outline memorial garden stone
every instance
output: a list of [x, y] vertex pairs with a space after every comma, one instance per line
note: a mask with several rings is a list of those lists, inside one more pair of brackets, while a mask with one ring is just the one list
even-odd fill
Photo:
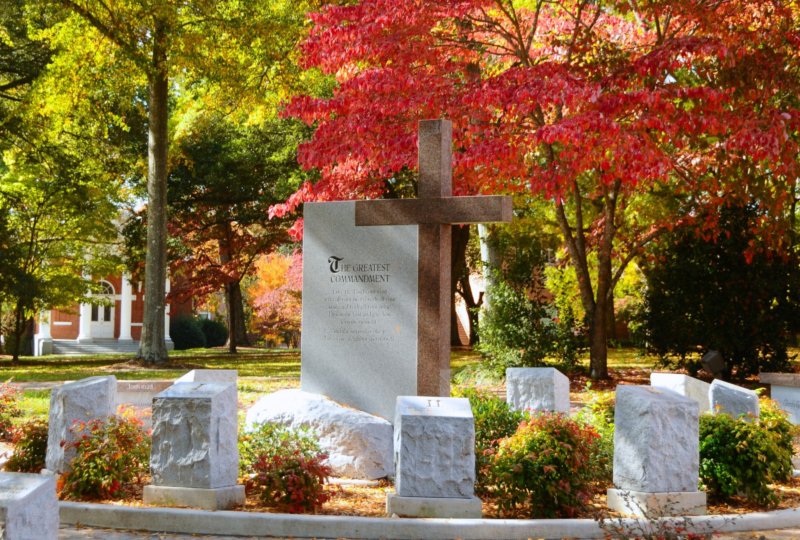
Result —
[[394, 429], [395, 473], [395, 494], [387, 495], [387, 513], [425, 517], [464, 518], [481, 516], [481, 502], [474, 495], [475, 469], [474, 447], [475, 443], [474, 420], [469, 400], [465, 398], [451, 398], [408, 396], [400, 396], [397, 401]]
[[217, 510], [244, 503], [244, 486], [237, 486], [239, 465], [237, 424], [238, 395], [235, 383], [212, 382], [208, 383], [185, 382], [176, 384], [156, 396], [154, 400], [152, 421], [153, 425], [150, 468], [153, 484], [145, 487], [143, 496], [145, 504], [178, 505]]
[[59, 516], [58, 499], [56, 493], [56, 477], [52, 475], [0, 472], [0, 540], [58, 540]]
[[701, 358], [701, 363], [705, 371], [716, 378], [721, 376], [726, 371], [727, 367], [719, 351], [710, 351]]
[[116, 413], [117, 393], [117, 379], [113, 376], [92, 377], [78, 381], [70, 382], [54, 387], [51, 392], [50, 403], [48, 439], [46, 457], [46, 469], [56, 473], [65, 473], [71, 470], [71, 462], [75, 455], [75, 448], [66, 448], [62, 441], [71, 442], [77, 435], [70, 432], [70, 428], [75, 421], [86, 422], [97, 419], [105, 420]]
[[334, 475], [360, 479], [380, 479], [394, 474], [393, 455], [393, 429], [391, 423], [380, 417], [338, 404], [323, 396], [292, 389], [278, 391], [262, 398], [249, 409], [246, 418], [246, 430], [253, 431], [262, 423], [279, 424], [292, 428], [309, 427], [317, 440], [321, 449], [328, 457], [327, 462], [331, 467]]
[[709, 396], [710, 384], [698, 379], [683, 374], [663, 373], [652, 373], [650, 377], [651, 385], [654, 387], [667, 388], [692, 399], [698, 402], [700, 414], [711, 411]]
[[734, 418], [739, 418], [743, 415], [746, 420], [758, 419], [760, 412], [759, 401], [758, 396], [755, 392], [727, 382], [719, 380], [714, 380], [710, 386], [709, 396], [712, 412], [728, 414]]
[[568, 378], [555, 368], [507, 368], [506, 375], [507, 401], [511, 410], [518, 411], [530, 410], [536, 411], [570, 412], [570, 383]]
[[452, 123], [445, 120], [428, 120], [419, 122], [419, 198], [304, 204], [302, 349], [301, 354], [301, 388], [392, 421], [397, 395], [449, 396], [450, 365], [451, 225], [485, 222], [511, 222], [512, 198], [500, 196], [452, 197]]
[[180, 382], [232, 382], [236, 383], [238, 380], [238, 370], [198, 369], [195, 370], [192, 370], [174, 381], [177, 383]]
[[780, 407], [788, 413], [789, 421], [795, 424], [800, 424], [800, 374], [790, 373], [760, 373], [760, 383], [771, 384], [770, 393], [770, 397], [779, 403]]
[[696, 401], [668, 389], [643, 386], [618, 386], [616, 391], [613, 477], [614, 489], [609, 489], [607, 503], [610, 509], [630, 514], [641, 515], [642, 511], [697, 515], [705, 514], [705, 492], [698, 492], [699, 466], [699, 411]]

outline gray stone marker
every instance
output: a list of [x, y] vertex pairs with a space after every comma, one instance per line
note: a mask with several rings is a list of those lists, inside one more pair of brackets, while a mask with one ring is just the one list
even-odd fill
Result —
[[66, 449], [61, 445], [62, 441], [71, 441], [77, 436], [69, 431], [75, 421], [87, 422], [96, 419], [105, 420], [116, 413], [116, 404], [117, 380], [113, 375], [102, 377], [92, 377], [78, 381], [66, 383], [51, 389], [48, 440], [46, 458], [46, 469], [56, 473], [65, 473], [71, 470], [71, 462], [75, 455], [75, 449]]
[[715, 378], [720, 376], [728, 368], [719, 351], [710, 351], [702, 357], [701, 362], [704, 370], [709, 374], [714, 376]]
[[238, 380], [238, 370], [201, 369], [197, 369], [189, 372], [174, 381], [175, 383], [182, 382], [232, 382], [236, 383]]
[[474, 446], [475, 442], [474, 420], [468, 399], [412, 396], [400, 396], [397, 401], [394, 429], [395, 466], [395, 494], [387, 494], [387, 513], [424, 517], [457, 518], [481, 518], [481, 501], [474, 496], [475, 464]]
[[770, 397], [779, 403], [780, 407], [788, 413], [790, 422], [794, 424], [800, 424], [800, 374], [788, 373], [760, 373], [760, 382], [771, 385]]
[[56, 477], [52, 475], [0, 472], [0, 540], [58, 540], [59, 512], [56, 490]]
[[557, 369], [549, 368], [507, 368], [506, 375], [507, 401], [511, 409], [515, 411], [522, 411], [528, 409], [536, 411], [570, 412], [570, 383], [568, 378]]
[[616, 390], [613, 481], [615, 488], [608, 490], [607, 504], [610, 509], [628, 514], [642, 515], [644, 511], [658, 513], [704, 515], [706, 510], [706, 493], [698, 491], [699, 471], [699, 413], [697, 402], [668, 389], [643, 386], [618, 386]]
[[700, 414], [711, 411], [709, 396], [710, 384], [698, 379], [683, 374], [663, 373], [652, 373], [650, 377], [651, 385], [654, 387], [667, 388], [692, 399], [698, 402], [699, 406]]
[[714, 380], [710, 386], [709, 396], [712, 413], [719, 413], [728, 414], [735, 418], [739, 418], [742, 414], [748, 421], [759, 417], [760, 413], [759, 401], [758, 396], [755, 392], [727, 382], [719, 380]]
[[237, 485], [239, 465], [238, 454], [238, 392], [235, 384], [230, 382], [194, 383], [177, 383], [155, 397], [153, 408], [153, 424], [151, 458], [152, 485], [144, 487], [143, 499], [146, 504], [187, 506], [215, 510], [245, 503], [244, 486]]
[[397, 395], [417, 395], [417, 226], [355, 227], [355, 202], [329, 203], [305, 203], [304, 208], [304, 234], [301, 387], [303, 391], [324, 395], [334, 400], [392, 421]]

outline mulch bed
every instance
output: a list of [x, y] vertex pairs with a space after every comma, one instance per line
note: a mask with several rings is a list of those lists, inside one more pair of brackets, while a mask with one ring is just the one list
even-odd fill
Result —
[[[326, 490], [331, 494], [331, 500], [317, 511], [317, 515], [332, 515], [370, 517], [389, 517], [385, 511], [385, 501], [387, 493], [394, 493], [393, 483], [382, 480], [378, 486], [373, 487], [346, 485], [327, 485]], [[770, 511], [800, 507], [800, 478], [794, 478], [788, 482], [772, 486], [779, 495], [781, 501], [775, 506], [761, 506], [737, 497], [728, 503], [716, 503], [710, 502], [707, 508], [709, 515], [736, 514]], [[145, 507], [142, 501], [143, 487], [149, 484], [149, 478], [145, 478], [141, 483], [131, 483], [124, 486], [124, 496], [118, 500], [108, 501], [81, 499], [80, 502], [91, 502], [119, 506]], [[592, 497], [586, 510], [572, 517], [590, 519], [608, 515], [619, 517], [617, 513], [609, 513], [606, 508], [606, 495], [603, 491]], [[285, 509], [266, 505], [255, 490], [248, 490], [246, 506], [232, 509], [247, 512], [270, 513], [285, 513]], [[482, 497], [483, 516], [487, 519], [523, 519], [527, 517], [522, 512], [502, 514], [494, 500], [487, 497]]]

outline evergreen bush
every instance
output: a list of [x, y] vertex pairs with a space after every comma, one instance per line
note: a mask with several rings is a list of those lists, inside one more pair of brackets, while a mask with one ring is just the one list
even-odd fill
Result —
[[206, 339], [200, 324], [196, 318], [187, 316], [179, 316], [170, 320], [170, 336], [175, 346], [175, 350], [183, 350], [199, 348], [206, 348]]
[[199, 320], [200, 326], [206, 342], [205, 347], [210, 348], [223, 346], [226, 344], [228, 336], [228, 328], [223, 322], [215, 320], [203, 318]]

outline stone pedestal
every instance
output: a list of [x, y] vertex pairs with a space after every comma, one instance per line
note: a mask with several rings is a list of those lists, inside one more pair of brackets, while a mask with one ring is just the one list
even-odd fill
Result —
[[388, 515], [408, 516], [428, 518], [477, 519], [482, 518], [482, 501], [476, 497], [464, 498], [405, 497], [389, 493], [386, 502], [386, 511]]
[[[395, 509], [394, 513], [427, 517], [451, 518], [461, 514], [471, 506], [463, 501], [474, 501], [475, 464], [474, 447], [474, 420], [468, 399], [409, 396], [400, 396], [397, 400], [394, 428], [396, 497], [387, 498], [387, 507], [403, 508], [402, 512]], [[434, 505], [428, 499], [439, 499]], [[418, 511], [425, 514], [414, 514], [414, 508]]]
[[701, 491], [686, 492], [651, 493], [636, 491], [628, 491], [617, 489], [607, 489], [607, 505], [610, 510], [635, 516], [647, 516], [651, 517], [664, 516], [699, 516], [706, 515], [706, 504], [707, 500], [706, 493]]
[[528, 409], [535, 411], [570, 412], [570, 395], [569, 378], [554, 368], [509, 368], [506, 372], [507, 401], [511, 409], [515, 411], [523, 411]]
[[208, 510], [219, 510], [226, 509], [236, 506], [243, 506], [246, 502], [245, 486], [239, 485], [210, 489], [192, 488], [148, 485], [143, 488], [143, 504], [162, 506], [183, 506]]
[[730, 383], [719, 380], [714, 380], [710, 387], [709, 396], [712, 413], [730, 414], [733, 418], [738, 418], [742, 417], [748, 421], [759, 417], [760, 411], [758, 396], [755, 392]]
[[650, 377], [651, 386], [670, 389], [686, 397], [693, 399], [699, 403], [699, 407], [700, 413], [709, 412], [711, 409], [709, 397], [710, 384], [698, 379], [683, 374], [663, 373], [652, 373]]
[[[168, 500], [175, 505], [190, 506], [199, 500], [208, 501], [214, 500], [221, 504], [230, 505], [236, 496], [230, 497], [231, 489], [235, 492], [238, 476], [237, 416], [238, 396], [235, 383], [177, 383], [159, 394], [153, 400], [151, 465], [152, 485], [154, 489], [149, 490], [148, 500]], [[205, 491], [222, 490], [212, 496]], [[182, 490], [160, 488], [189, 488]], [[213, 508], [222, 509], [228, 506]]]
[[760, 382], [771, 385], [770, 397], [779, 403], [781, 408], [788, 413], [790, 422], [794, 424], [800, 424], [800, 374], [788, 373], [760, 373]]
[[46, 469], [58, 473], [65, 473], [71, 470], [70, 464], [75, 455], [75, 449], [65, 449], [61, 441], [71, 441], [74, 437], [70, 430], [74, 421], [86, 422], [97, 419], [105, 420], [116, 413], [116, 403], [117, 381], [113, 375], [105, 377], [92, 377], [78, 381], [66, 383], [52, 389], [50, 402], [48, 441], [46, 459]]
[[0, 472], [0, 539], [5, 540], [58, 540], [59, 519], [58, 500], [56, 494], [56, 477], [33, 474]]
[[[618, 491], [639, 493], [634, 500], [644, 501], [644, 508], [668, 496], [678, 499], [676, 494], [687, 494], [682, 500], [696, 501], [699, 495], [688, 495], [698, 493], [699, 467], [699, 409], [696, 401], [668, 389], [643, 386], [618, 386], [616, 391], [613, 484]], [[613, 494], [609, 493], [609, 509], [615, 503], [619, 508], [620, 502], [612, 503]], [[693, 512], [700, 512], [693, 507]]]

